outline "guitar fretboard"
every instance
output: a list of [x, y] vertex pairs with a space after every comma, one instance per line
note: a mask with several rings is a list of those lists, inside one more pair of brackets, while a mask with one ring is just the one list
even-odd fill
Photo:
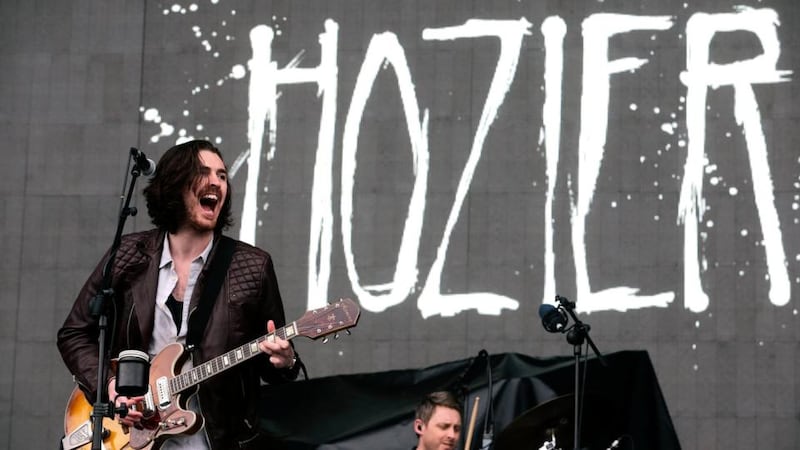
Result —
[[169, 380], [169, 387], [172, 394], [176, 394], [192, 387], [226, 370], [262, 353], [259, 348], [259, 343], [267, 341], [274, 341], [276, 336], [287, 341], [297, 336], [296, 321], [285, 326], [275, 330], [274, 332], [258, 338], [250, 342], [210, 360], [174, 377]]

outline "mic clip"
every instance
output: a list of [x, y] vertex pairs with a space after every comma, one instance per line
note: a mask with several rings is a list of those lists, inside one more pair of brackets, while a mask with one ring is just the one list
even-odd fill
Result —
[[131, 147], [130, 152], [131, 157], [134, 162], [134, 167], [133, 171], [137, 172], [137, 176], [138, 175], [150, 176], [154, 174], [156, 167], [155, 162], [147, 157], [144, 152], [141, 151], [134, 147]]
[[567, 310], [572, 311], [576, 308], [576, 303], [571, 301], [565, 297], [556, 294], [555, 298], [559, 305]]

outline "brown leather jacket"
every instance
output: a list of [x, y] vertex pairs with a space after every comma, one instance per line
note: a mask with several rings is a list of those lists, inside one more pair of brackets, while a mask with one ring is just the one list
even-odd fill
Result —
[[[193, 356], [195, 365], [217, 356], [266, 334], [267, 320], [272, 319], [278, 328], [285, 323], [284, 311], [271, 258], [267, 252], [236, 240], [235, 252], [222, 287], [216, 300], [198, 351]], [[154, 322], [155, 298], [158, 280], [158, 266], [163, 246], [164, 232], [156, 229], [124, 236], [116, 257], [113, 272], [114, 306], [110, 308], [109, 325], [115, 325], [110, 350], [111, 356], [117, 356], [121, 350], [135, 349], [147, 352]], [[248, 442], [255, 442], [258, 431], [258, 405], [260, 378], [272, 384], [296, 379], [298, 370], [278, 370], [271, 365], [266, 355], [260, 355], [201, 383], [198, 396], [208, 436], [214, 449], [246, 448]], [[96, 396], [98, 356], [98, 328], [89, 311], [89, 304], [102, 284], [102, 268], [107, 259], [106, 255], [84, 285], [57, 336], [58, 348], [65, 363], [92, 404]], [[207, 264], [199, 276], [190, 304], [190, 317], [197, 307], [207, 274]], [[214, 260], [219, 240], [216, 236], [208, 261]]]

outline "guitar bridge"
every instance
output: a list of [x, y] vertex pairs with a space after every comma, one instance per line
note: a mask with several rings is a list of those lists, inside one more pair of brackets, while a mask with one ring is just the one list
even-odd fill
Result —
[[160, 427], [164, 430], [168, 430], [177, 427], [186, 425], [186, 421], [184, 417], [181, 417], [176, 420], [174, 419], [168, 419], [160, 423]]

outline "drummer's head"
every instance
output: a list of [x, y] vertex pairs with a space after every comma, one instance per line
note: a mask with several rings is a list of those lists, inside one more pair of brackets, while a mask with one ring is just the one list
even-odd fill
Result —
[[460, 437], [462, 409], [460, 402], [451, 392], [439, 391], [427, 395], [417, 407], [414, 423], [414, 430], [418, 437], [418, 443], [417, 450], [428, 450], [455, 449]]

